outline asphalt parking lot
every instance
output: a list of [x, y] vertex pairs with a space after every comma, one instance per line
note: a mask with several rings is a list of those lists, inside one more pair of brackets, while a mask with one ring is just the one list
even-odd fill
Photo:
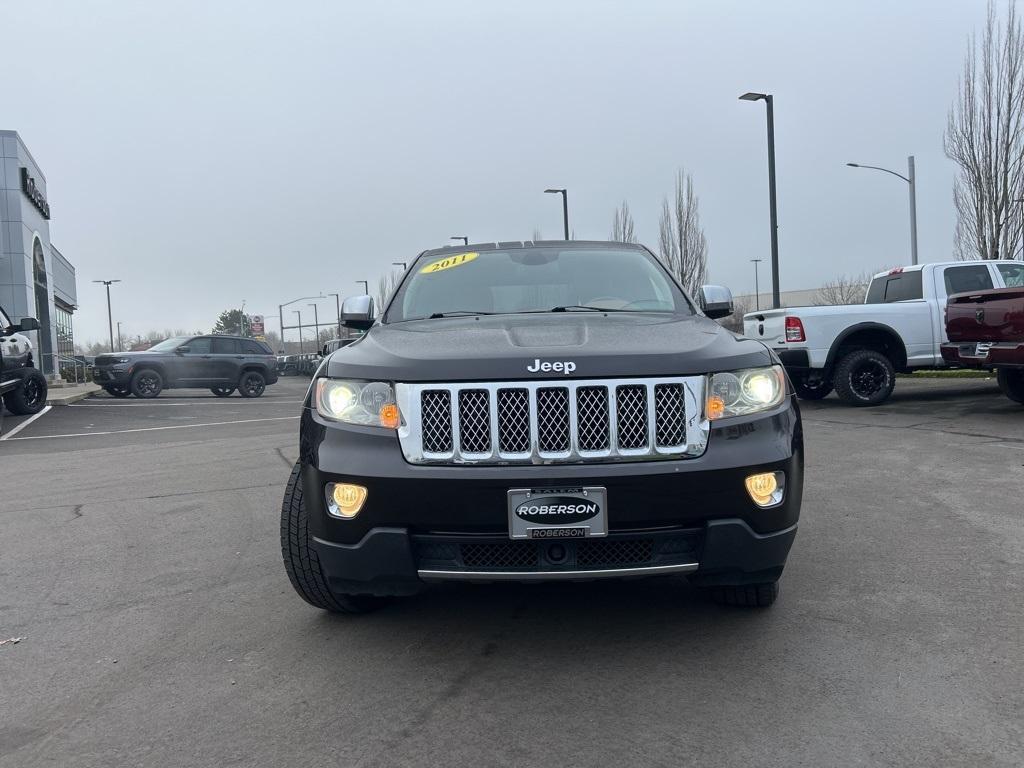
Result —
[[98, 397], [48, 412], [0, 444], [0, 463], [7, 479], [0, 504], [0, 639], [23, 638], [0, 646], [0, 766], [302, 765], [307, 766], [754, 766], [1020, 766], [1024, 759], [1024, 409], [999, 395], [993, 381], [901, 380], [893, 401], [877, 409], [850, 409], [834, 398], [804, 404], [808, 476], [801, 527], [774, 609], [752, 611], [718, 608], [679, 579], [539, 586], [454, 586], [438, 588], [364, 617], [333, 618], [309, 607], [292, 592], [280, 560], [277, 509], [297, 448], [297, 411], [307, 380], [283, 379], [258, 400], [218, 399], [206, 392], [170, 392], [153, 402]]

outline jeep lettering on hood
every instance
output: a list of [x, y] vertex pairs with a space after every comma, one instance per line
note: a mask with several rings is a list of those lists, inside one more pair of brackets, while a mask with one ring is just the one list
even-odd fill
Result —
[[569, 496], [542, 496], [530, 499], [518, 505], [515, 509], [515, 514], [521, 519], [530, 523], [537, 523], [549, 525], [563, 525], [583, 522], [597, 516], [601, 510], [598, 503]]

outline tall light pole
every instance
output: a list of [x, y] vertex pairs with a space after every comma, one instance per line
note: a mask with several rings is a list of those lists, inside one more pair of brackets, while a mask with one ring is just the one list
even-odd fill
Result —
[[111, 280], [94, 280], [91, 282], [103, 284], [106, 286], [106, 292], [108, 311], [108, 321], [110, 344], [111, 351], [113, 351], [114, 345], [113, 323], [111, 309], [110, 288], [110, 284], [122, 282], [118, 279]]
[[336, 338], [341, 339], [341, 325], [340, 302], [340, 295], [337, 293], [331, 293], [326, 296], [333, 296], [336, 300]]
[[118, 351], [123, 351], [123, 346], [122, 342], [121, 329], [122, 321], [116, 322], [117, 328]]
[[317, 304], [309, 304], [314, 310], [315, 339], [314, 347], [315, 351], [319, 346], [319, 332], [318, 313]]
[[771, 250], [773, 293], [773, 308], [780, 308], [779, 268], [778, 251], [778, 227], [776, 194], [773, 96], [768, 94], [748, 92], [740, 96], [739, 100], [752, 101], [764, 100], [766, 104], [768, 155], [770, 218]]
[[749, 260], [755, 264], [755, 297], [756, 311], [759, 311], [759, 263], [764, 259], [756, 258]]
[[448, 239], [453, 240], [462, 240], [464, 245], [468, 245], [468, 236], [453, 236]]
[[870, 169], [885, 172], [897, 177], [908, 183], [909, 187], [909, 197], [911, 240], [911, 264], [918, 265], [917, 221], [916, 204], [916, 181], [914, 156], [908, 156], [908, 175], [906, 176], [885, 168], [854, 163], [847, 163], [848, 167]]
[[570, 239], [569, 234], [569, 226], [567, 200], [567, 190], [564, 188], [550, 188], [544, 190], [545, 193], [558, 194], [562, 194], [563, 212], [564, 240], [568, 241]]
[[302, 334], [302, 329], [301, 310], [292, 310], [292, 312], [298, 315], [298, 326], [299, 336], [300, 350], [300, 354], [304, 354], [304, 350]]
[[284, 341], [284, 332], [285, 328], [283, 318], [283, 307], [296, 303], [300, 301], [319, 298], [324, 298], [323, 294], [315, 296], [301, 297], [279, 305], [280, 342], [283, 350]]

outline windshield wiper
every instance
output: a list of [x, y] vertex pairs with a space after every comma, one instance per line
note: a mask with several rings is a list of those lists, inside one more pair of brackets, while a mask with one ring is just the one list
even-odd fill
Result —
[[573, 310], [579, 310], [605, 312], [627, 312], [631, 310], [615, 308], [605, 308], [586, 305], [566, 305], [564, 306], [557, 306], [550, 309], [549, 312], [565, 312]]
[[447, 317], [473, 315], [489, 315], [496, 314], [493, 312], [474, 310], [452, 310], [454, 311], [441, 312], [437, 312], [430, 315], [427, 319], [438, 319]]

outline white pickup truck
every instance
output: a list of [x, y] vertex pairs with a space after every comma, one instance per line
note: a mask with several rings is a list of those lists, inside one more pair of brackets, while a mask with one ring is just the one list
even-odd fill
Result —
[[896, 372], [946, 367], [939, 347], [946, 338], [944, 312], [948, 295], [993, 288], [1024, 286], [1024, 261], [991, 261], [935, 263], [898, 268], [873, 276], [863, 304], [785, 308], [748, 313], [744, 317], [744, 335], [764, 342], [776, 351], [788, 371], [798, 395], [804, 399], [822, 399], [834, 389], [840, 398], [855, 407], [882, 404], [893, 392]]

